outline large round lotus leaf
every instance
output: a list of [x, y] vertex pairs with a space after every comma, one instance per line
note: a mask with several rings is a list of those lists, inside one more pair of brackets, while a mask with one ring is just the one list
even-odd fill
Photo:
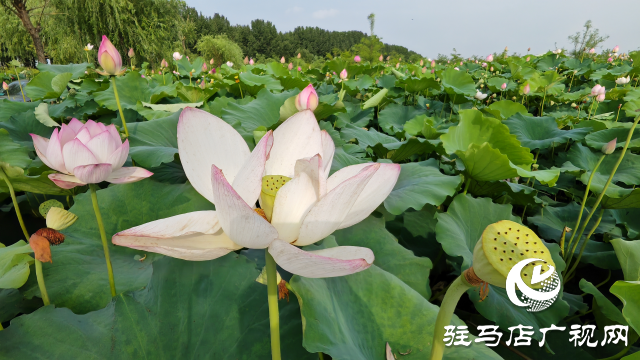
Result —
[[458, 71], [452, 68], [448, 68], [441, 72], [440, 76], [442, 85], [450, 96], [458, 95], [459, 96], [474, 96], [476, 93], [475, 83], [472, 77], [467, 73], [462, 71]]
[[[32, 357], [52, 359], [180, 359], [185, 358], [214, 359], [267, 359], [271, 356], [267, 299], [267, 287], [255, 281], [260, 272], [255, 263], [240, 255], [232, 253], [212, 261], [192, 262], [169, 258], [158, 260], [153, 265], [153, 275], [143, 289], [118, 295], [102, 309], [79, 316], [66, 308], [44, 307], [32, 313], [13, 319], [9, 327], [0, 333], [2, 358], [19, 359]], [[279, 300], [280, 314], [281, 348], [285, 359], [317, 359], [317, 355], [309, 353], [301, 347], [302, 326], [296, 299], [293, 294], [289, 301]]]
[[537, 117], [527, 116], [519, 113], [512, 116], [503, 123], [509, 127], [510, 132], [516, 136], [522, 145], [531, 149], [544, 149], [564, 143], [571, 139], [578, 141], [583, 139], [589, 132], [591, 128], [578, 128], [570, 130], [559, 130], [555, 118], [551, 117]]
[[[177, 96], [176, 84], [165, 85], [161, 84], [153, 84], [157, 86], [150, 86], [150, 83], [135, 72], [130, 72], [123, 76], [116, 77], [116, 84], [121, 106], [128, 109], [136, 110], [138, 101], [154, 104], [166, 97], [173, 97]], [[118, 105], [116, 101], [113, 88], [113, 84], [109, 84], [109, 86], [106, 90], [94, 93], [95, 101], [100, 105], [114, 111], [118, 111]]]
[[628, 281], [640, 281], [640, 240], [630, 241], [619, 239], [615, 239], [610, 242], [614, 248], [624, 274], [624, 279]]
[[502, 100], [493, 103], [489, 105], [488, 109], [495, 110], [499, 112], [501, 120], [507, 119], [515, 114], [528, 114], [526, 107], [520, 103], [509, 100]]
[[636, 333], [640, 333], [640, 281], [618, 281], [611, 287], [610, 292], [619, 298], [623, 302], [624, 306], [622, 310], [622, 314], [630, 326], [630, 327], [634, 329]]
[[[512, 80], [507, 79], [500, 77], [491, 77], [487, 82], [487, 84], [491, 91], [499, 94], [504, 91], [512, 91], [516, 89], [517, 88], [517, 84]], [[505, 90], [501, 89], [503, 84], [507, 84], [506, 88]]]
[[[604, 145], [617, 138], [616, 144], [616, 148], [623, 148], [627, 137], [629, 133], [629, 129], [623, 128], [613, 128], [611, 129], [603, 130], [592, 133], [586, 136], [586, 142], [589, 147], [596, 150], [601, 150]], [[634, 131], [631, 140], [629, 144], [629, 148], [634, 149], [640, 148], [640, 131]]]

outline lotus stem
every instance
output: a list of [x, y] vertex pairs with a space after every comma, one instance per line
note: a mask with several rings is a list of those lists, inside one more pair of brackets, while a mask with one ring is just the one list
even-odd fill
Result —
[[[583, 243], [578, 256], [574, 264], [566, 274], [566, 281], [568, 281], [571, 277], [580, 262], [582, 256], [588, 242], [590, 238], [595, 231], [599, 225], [602, 219], [604, 213], [604, 209], [601, 209], [599, 213], [598, 218], [596, 222], [588, 234]], [[575, 244], [574, 249], [579, 243], [579, 239]]]
[[540, 115], [538, 116], [543, 116], [544, 103], [546, 98], [546, 88], [543, 96], [543, 99], [541, 105]]
[[104, 227], [103, 222], [99, 208], [96, 190], [98, 186], [95, 184], [90, 184], [91, 196], [92, 201], [95, 214], [103, 246], [104, 253], [107, 266], [110, 289], [112, 297], [116, 297], [116, 291], [114, 279], [112, 266], [111, 262], [106, 234]]
[[[573, 241], [577, 232], [580, 228], [581, 220], [582, 216], [589, 193], [590, 187], [594, 176], [598, 168], [602, 162], [606, 155], [601, 155], [592, 172], [590, 176], [584, 193], [578, 218], [574, 227], [574, 231], [568, 242], [567, 246], [567, 250], [571, 250], [566, 252], [565, 260], [571, 261], [571, 259], [575, 250], [575, 246], [577, 246], [577, 243], [575, 244], [574, 249], [572, 249]], [[579, 242], [580, 238], [576, 241]]]
[[275, 261], [267, 249], [265, 249], [266, 271], [267, 276], [268, 296], [269, 317], [270, 323], [271, 342], [272, 360], [281, 360], [280, 338], [279, 323], [278, 294], [277, 273]]
[[[16, 73], [17, 79], [22, 96], [24, 102], [26, 103], [26, 100], [20, 80], [19, 75], [16, 68], [14, 66], [14, 72]], [[8, 95], [8, 90], [7, 93]]]
[[473, 286], [466, 281], [463, 274], [458, 277], [449, 287], [443, 299], [437, 316], [435, 325], [431, 351], [431, 360], [441, 360], [443, 357], [445, 347], [444, 340], [445, 329], [444, 327], [449, 325], [453, 316], [454, 311], [463, 293]]
[[[10, 194], [18, 220], [26, 240], [28, 241], [30, 237], [23, 220], [19, 207], [15, 193], [14, 189], [8, 177], [1, 166], [0, 169], [0, 175], [6, 183], [9, 190]], [[41, 293], [41, 297], [45, 306], [49, 305], [50, 303], [43, 276], [42, 269], [42, 263], [37, 259], [35, 259], [36, 276], [39, 288]]]
[[[578, 242], [584, 232], [586, 226], [595, 212], [605, 194], [608, 187], [612, 181], [614, 175], [623, 159], [625, 155], [632, 137], [634, 131], [637, 125], [640, 120], [640, 115], [635, 118], [635, 119], [633, 124], [629, 131], [625, 144], [615, 165], [612, 170], [608, 179], [604, 186], [602, 191], [597, 198], [595, 203], [592, 208], [593, 210], [589, 214], [582, 228], [578, 237]], [[568, 255], [570, 256], [569, 260], [570, 262], [573, 251]], [[573, 247], [577, 246], [577, 244]], [[569, 262], [566, 263], [569, 264]]]
[[116, 85], [116, 78], [112, 76], [112, 83], [115, 97], [117, 105], [122, 122], [125, 133], [125, 135], [128, 139], [129, 135], [124, 115], [119, 98]]

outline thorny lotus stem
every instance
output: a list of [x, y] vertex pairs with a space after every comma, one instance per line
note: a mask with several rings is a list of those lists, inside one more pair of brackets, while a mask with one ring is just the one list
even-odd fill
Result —
[[[566, 274], [566, 281], [568, 281], [571, 277], [580, 262], [582, 256], [588, 242], [591, 236], [595, 231], [599, 225], [602, 219], [604, 212], [603, 208], [599, 213], [598, 218], [590, 231], [584, 241], [581, 248], [578, 256], [574, 264], [571, 268]], [[576, 242], [576, 246], [579, 244]]]
[[[16, 68], [14, 66], [14, 71], [16, 74], [19, 87], [22, 95], [23, 101], [24, 102], [26, 103], [26, 100], [20, 80], [19, 75]], [[8, 95], [8, 90], [7, 93]]]
[[268, 292], [268, 301], [270, 325], [271, 341], [272, 360], [281, 360], [280, 338], [279, 323], [278, 296], [277, 271], [275, 261], [267, 249], [265, 249], [266, 268]]
[[[612, 181], [614, 175], [618, 167], [622, 161], [627, 150], [632, 137], [634, 131], [637, 125], [640, 120], [640, 114], [635, 119], [633, 124], [629, 131], [625, 144], [615, 165], [612, 170], [608, 179], [604, 186], [602, 191], [599, 195], [592, 207], [592, 210], [587, 217], [578, 237], [580, 239], [585, 230], [586, 227], [605, 194], [608, 187]], [[569, 265], [569, 262], [566, 263]], [[571, 260], [571, 258], [568, 259]], [[569, 266], [566, 267], [569, 268]]]
[[[582, 201], [580, 210], [574, 229], [575, 230], [570, 238], [567, 246], [567, 250], [572, 250], [565, 253], [565, 260], [571, 260], [571, 259], [576, 248], [572, 249], [573, 242], [574, 238], [580, 227], [581, 220], [582, 216], [589, 193], [590, 187], [594, 176], [601, 163], [606, 155], [601, 155], [592, 172], [589, 178]], [[579, 242], [580, 238], [576, 241]]]
[[91, 196], [93, 206], [97, 221], [102, 242], [103, 246], [104, 253], [107, 266], [110, 289], [112, 297], [116, 297], [116, 291], [113, 273], [112, 264], [111, 264], [107, 238], [99, 208], [96, 190], [97, 185], [93, 184], [90, 184]]
[[456, 279], [449, 287], [443, 299], [437, 316], [435, 325], [431, 351], [431, 360], [442, 360], [445, 347], [444, 340], [445, 329], [444, 327], [449, 325], [458, 302], [463, 293], [473, 286], [466, 281], [463, 274]]
[[128, 139], [129, 135], [124, 115], [119, 98], [116, 85], [116, 77], [112, 77], [112, 83], [115, 97], [117, 105], [122, 122], [125, 133], [125, 135]]
[[[28, 241], [30, 237], [23, 220], [19, 206], [16, 198], [14, 189], [8, 177], [2, 168], [0, 166], [0, 177], [2, 177], [6, 184], [7, 184], [17, 217], [22, 230], [26, 241]], [[42, 271], [42, 263], [37, 259], [35, 259], [36, 276], [42, 299], [45, 306], [49, 305], [50, 303], [43, 276]]]

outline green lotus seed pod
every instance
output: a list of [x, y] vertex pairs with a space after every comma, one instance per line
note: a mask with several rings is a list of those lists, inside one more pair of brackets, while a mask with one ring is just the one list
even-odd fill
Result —
[[47, 217], [47, 213], [48, 213], [50, 209], [54, 207], [64, 209], [64, 205], [60, 202], [58, 200], [52, 199], [44, 202], [40, 204], [39, 209], [39, 213], [45, 218]]
[[260, 196], [260, 204], [263, 211], [264, 211], [268, 221], [271, 221], [275, 199], [277, 193], [280, 188], [289, 181], [292, 179], [286, 176], [278, 175], [269, 175], [263, 177], [262, 182], [262, 188]]
[[525, 259], [536, 258], [543, 260], [530, 263], [522, 270], [521, 276], [526, 285], [535, 289], [543, 288], [542, 282], [532, 285], [531, 280], [533, 270], [536, 265], [541, 265], [541, 273], [548, 271], [550, 266], [556, 267], [550, 253], [542, 240], [529, 228], [509, 220], [503, 220], [488, 226], [484, 231], [481, 238], [477, 243], [474, 249], [473, 260], [473, 269], [479, 278], [493, 285], [505, 288], [507, 275], [514, 265]]
[[71, 225], [78, 219], [77, 215], [58, 207], [53, 207], [48, 211], [46, 218], [46, 223], [48, 228], [53, 229], [59, 231], [64, 229]]

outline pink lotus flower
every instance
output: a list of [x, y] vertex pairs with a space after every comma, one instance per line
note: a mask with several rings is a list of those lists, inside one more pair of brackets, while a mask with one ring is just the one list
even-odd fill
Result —
[[455, 67], [453, 68], [457, 71], [461, 70], [457, 67]]
[[293, 64], [291, 63], [289, 63], [288, 67], [288, 71], [289, 69], [291, 71], [293, 68]]
[[501, 86], [501, 89], [504, 90], [507, 88], [507, 84], [505, 83], [504, 82]]
[[431, 69], [431, 74], [434, 74], [435, 73], [435, 69]]
[[617, 44], [613, 49], [612, 51], [613, 53], [617, 53], [619, 51], [619, 47]]
[[283, 65], [285, 62], [285, 57], [284, 56], [280, 58], [282, 59], [280, 61]]
[[488, 66], [487, 63], [483, 62], [482, 65], [483, 68], [486, 68]]
[[305, 89], [297, 95], [295, 103], [296, 107], [299, 111], [308, 110], [314, 111], [317, 108], [319, 101], [317, 93], [314, 88], [310, 83]]
[[206, 86], [206, 85], [205, 81], [201, 81], [199, 85], [200, 88], [204, 90]]
[[174, 52], [173, 54], [173, 58], [176, 62], [177, 61], [181, 60], [183, 56], [178, 52]]
[[607, 62], [611, 63], [612, 61], [613, 63], [613, 58], [611, 57], [610, 56], [607, 60]]
[[603, 86], [598, 89], [598, 93], [596, 97], [596, 101], [601, 102], [605, 100], [605, 94], [606, 90], [604, 86]]
[[254, 65], [255, 63], [253, 59], [251, 58], [249, 62], [250, 65]]
[[462, 60], [460, 63], [461, 67], [463, 64]]
[[384, 59], [383, 55], [381, 54], [379, 58], [379, 61], [383, 61]]
[[103, 75], [120, 75], [124, 73], [126, 69], [122, 68], [122, 58], [117, 50], [105, 35], [103, 35], [101, 44], [100, 45], [98, 53], [98, 61], [100, 65], [104, 71], [97, 71]]
[[5, 91], [6, 91], [10, 88], [9, 87], [7, 83], [3, 81], [2, 86]]
[[346, 69], [343, 69], [340, 73], [339, 75], [340, 79], [347, 79], [348, 74], [347, 73]]
[[169, 66], [168, 62], [164, 59], [162, 59], [161, 63], [161, 67], [163, 68], [167, 68]]
[[431, 62], [431, 66], [432, 68], [436, 66], [436, 64], [435, 60], [432, 60]]
[[69, 189], [82, 185], [98, 183], [105, 181], [118, 184], [139, 181], [154, 174], [140, 167], [122, 167], [128, 157], [129, 149], [128, 139], [123, 144], [120, 135], [113, 124], [108, 126], [101, 123], [90, 120], [85, 124], [74, 118], [68, 125], [63, 124], [60, 130], [55, 129], [50, 139], [31, 134], [37, 154], [45, 165], [61, 173], [50, 174], [49, 178], [58, 186], [65, 189]]
[[359, 55], [357, 55], [354, 57], [354, 61], [357, 63], [361, 62], [361, 59]]
[[427, 68], [425, 66], [424, 68], [423, 66], [422, 71], [423, 74], [426, 73]]
[[298, 53], [297, 56], [298, 59], [302, 58], [301, 57], [301, 53]]
[[211, 74], [215, 74], [216, 73], [216, 69], [214, 68], [213, 68], [208, 72]]
[[595, 48], [591, 48], [589, 51], [590, 54], [594, 54], [595, 52]]
[[128, 57], [133, 58], [135, 55], [135, 53], [133, 49], [131, 47], [128, 52]]
[[423, 66], [424, 64], [424, 62], [421, 58], [420, 62], [420, 66]]
[[527, 85], [526, 83], [523, 89], [523, 94], [527, 96], [530, 91], [530, 86], [527, 82]]
[[602, 87], [601, 85], [597, 84], [592, 88], [590, 95], [592, 96], [596, 96], [598, 95], [600, 90]]
[[[345, 167], [329, 177], [335, 147], [330, 135], [320, 128], [312, 110], [303, 110], [285, 121], [274, 131], [268, 131], [251, 152], [241, 135], [231, 126], [216, 116], [201, 110], [186, 107], [181, 114], [177, 129], [179, 154], [186, 175], [195, 189], [206, 198], [215, 204], [216, 211], [197, 211], [151, 222], [115, 234], [111, 240], [114, 244], [193, 261], [214, 259], [244, 247], [256, 249], [267, 249], [282, 268], [292, 273], [311, 278], [336, 277], [355, 273], [370, 267], [375, 256], [370, 249], [350, 246], [340, 246], [310, 253], [299, 248], [317, 242], [337, 230], [351, 226], [363, 220], [381, 204], [395, 186], [400, 170], [399, 164], [367, 163]], [[256, 201], [260, 202], [261, 209], [256, 209]]]
[[214, 64], [214, 60], [212, 57], [209, 62], [210, 65], [213, 65]]
[[487, 62], [492, 62], [493, 60], [494, 59], [492, 54], [491, 54], [487, 56], [486, 59]]
[[490, 69], [491, 73], [492, 72], [494, 71], [494, 67], [492, 66]]
[[530, 56], [529, 56], [526, 58], [526, 62], [529, 62], [530, 60]]
[[201, 66], [201, 71], [204, 72], [206, 72], [208, 68], [207, 67], [206, 63], [203, 63], [202, 68]]
[[601, 150], [604, 154], [608, 155], [612, 154], [615, 150], [617, 141], [617, 138], [614, 138], [613, 140], [609, 142], [604, 145], [603, 146]]
[[299, 66], [298, 65], [297, 71], [301, 72], [299, 71], [301, 71], [301, 67]]

